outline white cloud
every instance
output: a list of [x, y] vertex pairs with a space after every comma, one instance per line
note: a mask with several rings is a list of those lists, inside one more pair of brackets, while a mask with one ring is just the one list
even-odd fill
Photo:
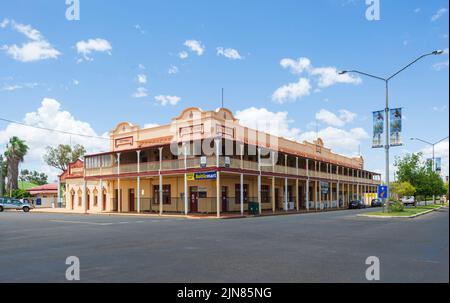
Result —
[[229, 59], [234, 60], [239, 60], [243, 59], [239, 53], [236, 49], [228, 48], [224, 49], [223, 47], [218, 47], [217, 50], [217, 55], [219, 56], [223, 56]]
[[[446, 61], [438, 62], [432, 65], [432, 69], [436, 71], [440, 71], [449, 67], [449, 60], [447, 59]], [[449, 56], [449, 50], [450, 49], [447, 48], [443, 49], [443, 55]]]
[[139, 64], [138, 67], [140, 70], [145, 70], [146, 68], [143, 64]]
[[187, 59], [189, 55], [188, 54], [186, 51], [180, 51], [178, 55], [180, 59]]
[[[272, 97], [273, 100], [282, 103], [287, 99], [296, 100], [305, 95], [309, 95], [311, 90], [315, 92], [320, 92], [322, 88], [325, 88], [340, 83], [357, 84], [361, 83], [361, 78], [353, 76], [349, 74], [344, 74], [340, 75], [335, 67], [320, 67], [316, 68], [312, 66], [310, 59], [303, 57], [297, 59], [285, 58], [280, 61], [281, 68], [289, 69], [291, 73], [298, 75], [305, 73], [309, 78], [301, 77], [298, 83], [292, 83], [279, 88], [275, 92]], [[307, 80], [308, 85], [303, 87], [303, 93], [297, 90], [301, 81], [305, 86]], [[317, 83], [317, 87], [312, 88], [310, 79]], [[300, 94], [296, 97], [296, 93], [292, 94], [288, 92], [296, 92]]]
[[11, 20], [4, 18], [6, 19], [3, 19], [0, 23], [0, 28], [5, 28], [9, 25], [10, 21]]
[[445, 61], [444, 61], [433, 64], [432, 69], [436, 71], [440, 71], [449, 67], [449, 60]]
[[9, 45], [4, 45], [0, 47], [0, 49], [4, 50], [9, 56], [18, 61], [25, 62], [29, 62], [50, 59], [56, 59], [61, 53], [52, 46], [42, 35], [39, 31], [33, 28], [29, 25], [25, 25], [6, 19], [1, 22], [1, 28], [6, 28], [10, 23], [12, 28], [12, 29], [20, 33], [29, 39], [30, 41], [26, 42], [19, 46], [15, 44]]
[[341, 127], [348, 123], [353, 121], [355, 119], [356, 115], [356, 114], [345, 109], [339, 110], [339, 116], [327, 110], [323, 109], [320, 110], [320, 111], [316, 113], [315, 118], [319, 121], [323, 122], [329, 125], [334, 126]]
[[148, 96], [148, 92], [146, 88], [144, 87], [138, 87], [134, 93], [132, 95], [133, 98], [143, 98]]
[[290, 126], [294, 121], [288, 118], [288, 112], [272, 112], [264, 108], [259, 108], [252, 107], [236, 112], [236, 117], [242, 125], [247, 127], [268, 133], [277, 136], [282, 136], [286, 138], [293, 139], [297, 139], [300, 133], [300, 129]]
[[414, 13], [419, 13], [421, 10], [421, 8], [416, 8], [415, 10], [414, 8]]
[[352, 76], [348, 73], [339, 75], [336, 68], [332, 67], [322, 67], [320, 68], [313, 68], [311, 71], [311, 75], [318, 76], [318, 86], [321, 88], [325, 88], [333, 85], [339, 83], [355, 84], [359, 84], [362, 82], [360, 78]]
[[195, 53], [199, 56], [200, 56], [204, 53], [205, 49], [205, 46], [200, 42], [202, 41], [194, 40], [186, 40], [184, 43], [184, 45], [190, 49], [190, 51], [194, 52]]
[[143, 128], [145, 129], [148, 128], [152, 128], [160, 126], [159, 124], [155, 123], [147, 123], [149, 124], [145, 124]]
[[181, 98], [176, 96], [172, 96], [166, 95], [167, 96], [161, 95], [157, 95], [159, 96], [155, 96], [154, 98], [156, 102], [163, 106], [169, 105], [176, 106], [181, 99]]
[[3, 91], [14, 91], [20, 89], [27, 88], [31, 89], [39, 85], [35, 82], [31, 82], [29, 83], [11, 84], [4, 85], [0, 90]]
[[352, 155], [356, 155], [362, 140], [369, 138], [369, 136], [365, 130], [361, 128], [355, 128], [348, 130], [332, 127], [330, 126], [317, 132], [313, 131], [305, 132], [300, 135], [300, 140], [304, 141], [304, 140], [312, 142], [314, 140], [318, 137], [323, 139], [325, 145], [330, 148], [336, 151], [340, 152], [351, 153]]
[[90, 39], [86, 41], [81, 41], [77, 42], [75, 47], [76, 47], [78, 54], [82, 55], [84, 59], [88, 61], [92, 61], [93, 60], [89, 55], [93, 52], [105, 52], [111, 55], [112, 47], [109, 41], [108, 41], [104, 39], [98, 38], [96, 39]]
[[296, 60], [288, 58], [285, 58], [280, 61], [280, 65], [285, 69], [290, 69], [290, 71], [294, 74], [299, 74], [306, 70], [310, 69], [311, 65], [311, 61], [308, 58], [302, 57]]
[[434, 22], [441, 18], [443, 16], [448, 12], [448, 9], [446, 8], [441, 8], [431, 17], [431, 21]]
[[[49, 175], [49, 182], [55, 181], [59, 171], [46, 165], [43, 160], [43, 155], [45, 154], [47, 146], [55, 146], [58, 144], [68, 144], [72, 141], [72, 145], [81, 144], [86, 148], [88, 153], [100, 152], [108, 150], [110, 141], [97, 138], [93, 138], [70, 135], [38, 129], [11, 123], [6, 126], [6, 128], [0, 130], [0, 149], [2, 154], [7, 142], [12, 136], [17, 136], [25, 141], [30, 148], [28, 153], [20, 167], [41, 171]], [[61, 109], [61, 104], [54, 99], [44, 98], [39, 108], [35, 111], [26, 114], [21, 121], [29, 125], [47, 128], [95, 137], [99, 136], [90, 125], [89, 123], [78, 120], [69, 112]], [[107, 133], [101, 136], [108, 138]]]
[[142, 84], [146, 84], [147, 82], [147, 76], [144, 74], [138, 74], [137, 79], [138, 83]]
[[281, 104], [289, 100], [294, 101], [308, 95], [310, 95], [311, 91], [311, 86], [309, 80], [305, 78], [300, 78], [298, 82], [288, 84], [283, 86], [279, 88], [274, 92], [271, 99]]
[[73, 85], [78, 86], [80, 84], [79, 80], [75, 79], [73, 79], [72, 82]]
[[179, 71], [178, 67], [173, 65], [171, 65], [168, 70], [168, 74], [173, 75], [173, 74], [177, 74]]

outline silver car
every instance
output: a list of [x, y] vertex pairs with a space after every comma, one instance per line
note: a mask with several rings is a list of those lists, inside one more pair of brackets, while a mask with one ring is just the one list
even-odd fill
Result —
[[9, 198], [4, 198], [0, 197], [0, 212], [2, 212], [5, 210], [12, 209], [17, 210], [21, 210], [25, 212], [29, 212], [33, 207], [30, 203], [23, 202], [17, 199]]

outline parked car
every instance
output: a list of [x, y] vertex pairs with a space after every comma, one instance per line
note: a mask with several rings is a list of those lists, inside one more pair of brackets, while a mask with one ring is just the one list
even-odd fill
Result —
[[5, 210], [12, 209], [17, 210], [21, 210], [25, 212], [29, 212], [33, 207], [32, 205], [26, 202], [23, 202], [19, 200], [10, 198], [0, 198], [0, 212], [2, 212]]
[[366, 208], [366, 205], [360, 200], [354, 200], [356, 201], [351, 201], [349, 204], [349, 209], [361, 209]]
[[383, 203], [381, 199], [373, 199], [371, 202], [371, 207], [383, 207]]
[[415, 204], [415, 199], [412, 195], [411, 197], [403, 197], [401, 200], [402, 203], [406, 206], [414, 206]]

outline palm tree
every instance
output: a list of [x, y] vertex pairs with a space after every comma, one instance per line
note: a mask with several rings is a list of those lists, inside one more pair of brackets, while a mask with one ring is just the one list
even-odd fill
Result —
[[19, 163], [23, 161], [26, 154], [29, 148], [24, 141], [14, 135], [9, 141], [6, 147], [5, 155], [7, 164], [7, 173], [8, 183], [6, 187], [7, 191], [17, 190], [18, 187]]

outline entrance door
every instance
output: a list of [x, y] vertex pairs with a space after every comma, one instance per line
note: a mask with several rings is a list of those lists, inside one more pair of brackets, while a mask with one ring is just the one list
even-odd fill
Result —
[[275, 202], [276, 208], [280, 208], [279, 203], [279, 188], [275, 188]]
[[190, 212], [198, 212], [198, 194], [197, 187], [190, 187]]
[[130, 212], [134, 212], [135, 210], [135, 194], [134, 189], [129, 189], [128, 193], [129, 205], [129, 210]]
[[228, 210], [228, 187], [226, 186], [222, 186], [222, 212], [227, 212]]
[[102, 210], [105, 211], [106, 211], [106, 194], [104, 191], [102, 194]]

